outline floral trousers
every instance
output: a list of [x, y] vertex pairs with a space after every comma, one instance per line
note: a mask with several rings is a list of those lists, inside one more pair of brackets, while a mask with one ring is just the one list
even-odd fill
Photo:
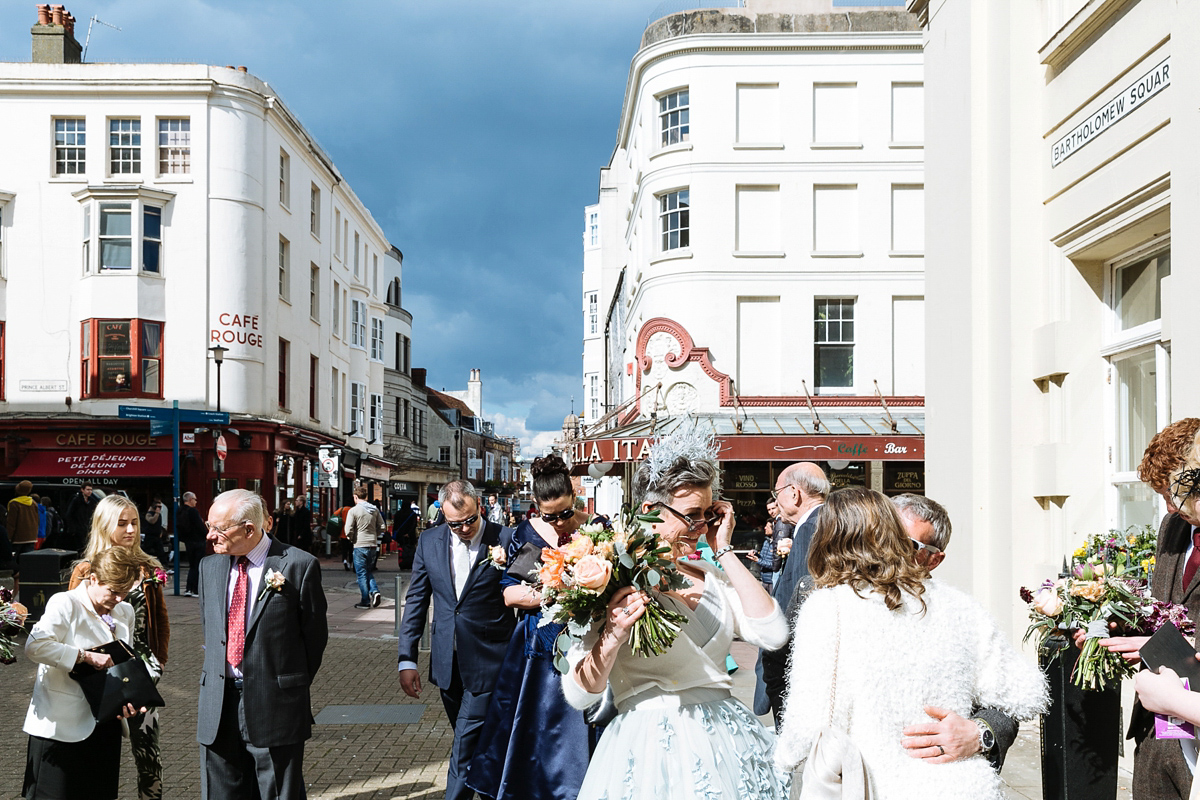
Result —
[[133, 755], [138, 775], [137, 780], [139, 800], [161, 800], [163, 770], [160, 746], [159, 709], [153, 707], [144, 714], [138, 714], [128, 720]]

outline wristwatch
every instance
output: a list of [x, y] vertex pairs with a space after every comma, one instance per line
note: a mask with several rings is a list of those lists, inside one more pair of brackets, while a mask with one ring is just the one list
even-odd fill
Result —
[[988, 755], [996, 748], [996, 740], [995, 735], [990, 725], [982, 719], [978, 718], [971, 718], [971, 721], [975, 723], [979, 730], [979, 739], [981, 754]]

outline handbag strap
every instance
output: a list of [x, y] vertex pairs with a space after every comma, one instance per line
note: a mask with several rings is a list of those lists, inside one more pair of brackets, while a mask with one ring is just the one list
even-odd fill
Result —
[[833, 723], [836, 695], [836, 691], [840, 650], [840, 635], [841, 631], [840, 618], [840, 605], [835, 594], [834, 598], [835, 608], [835, 635], [834, 662], [829, 705], [828, 726], [832, 727]]

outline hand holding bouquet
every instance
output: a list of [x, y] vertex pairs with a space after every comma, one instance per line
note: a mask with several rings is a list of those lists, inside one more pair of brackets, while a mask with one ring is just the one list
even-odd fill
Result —
[[627, 509], [612, 529], [594, 524], [582, 525], [568, 543], [560, 548], [544, 548], [536, 583], [542, 592], [543, 625], [553, 622], [565, 625], [565, 630], [559, 638], [555, 665], [563, 674], [569, 669], [564, 655], [572, 642], [580, 640], [592, 626], [604, 624], [610, 603], [619, 590], [628, 588], [640, 592], [646, 610], [632, 625], [629, 642], [634, 653], [645, 657], [662, 654], [672, 645], [687, 618], [663, 605], [660, 593], [685, 587], [689, 583], [669, 557], [670, 547], [661, 542], [650, 526], [660, 520], [656, 512], [639, 516]]

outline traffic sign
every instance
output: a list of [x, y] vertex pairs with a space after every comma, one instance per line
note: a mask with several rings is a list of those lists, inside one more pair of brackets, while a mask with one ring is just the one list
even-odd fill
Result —
[[227, 452], [227, 446], [225, 438], [223, 434], [218, 436], [216, 444], [216, 456], [222, 461], [226, 460]]
[[221, 425], [229, 425], [229, 414], [224, 412], [218, 412], [199, 410], [121, 405], [118, 409], [118, 417], [124, 419], [172, 421], [176, 420], [181, 423]]

